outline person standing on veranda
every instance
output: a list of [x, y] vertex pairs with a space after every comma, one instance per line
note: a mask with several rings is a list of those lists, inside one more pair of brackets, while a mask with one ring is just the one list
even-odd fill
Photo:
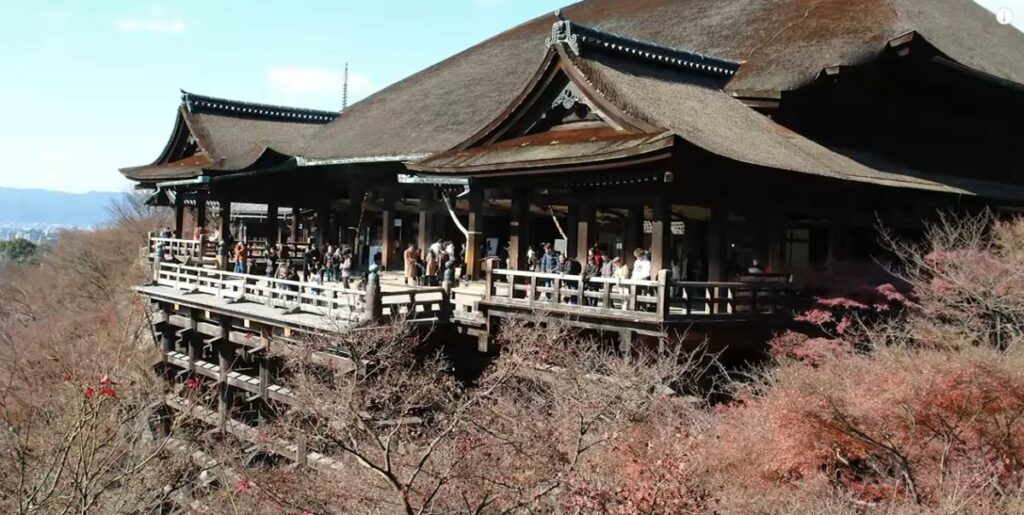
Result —
[[418, 251], [414, 243], [409, 243], [403, 255], [404, 267], [404, 284], [407, 285], [411, 284], [416, 286]]
[[235, 261], [234, 272], [237, 273], [245, 274], [247, 269], [248, 249], [245, 243], [240, 241], [236, 244], [234, 254]]

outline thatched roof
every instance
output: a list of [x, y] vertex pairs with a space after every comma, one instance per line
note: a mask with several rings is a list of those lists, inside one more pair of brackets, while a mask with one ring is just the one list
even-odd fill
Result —
[[[856, 64], [877, 57], [888, 41], [913, 30], [959, 64], [1011, 81], [1024, 84], [1024, 34], [996, 22], [992, 14], [969, 0], [587, 0], [562, 10], [567, 19], [616, 34], [744, 63], [725, 89], [749, 95], [796, 89], [810, 81], [825, 67]], [[308, 159], [338, 162], [371, 158], [404, 160], [452, 148], [492, 120], [520, 93], [532, 76], [545, 51], [543, 42], [556, 18], [545, 15], [503, 33], [393, 85], [356, 104], [314, 136], [301, 154]]]
[[279, 160], [297, 155], [315, 131], [336, 117], [338, 113], [241, 102], [198, 95], [183, 92], [182, 103], [179, 107], [174, 130], [164, 150], [154, 163], [144, 166], [125, 168], [120, 171], [128, 178], [145, 182], [193, 178], [207, 172], [220, 173], [248, 169], [263, 158]]
[[598, 89], [622, 109], [642, 118], [649, 123], [669, 130], [688, 142], [711, 153], [747, 164], [859, 182], [963, 193], [921, 174], [910, 174], [906, 169], [894, 174], [863, 165], [833, 149], [827, 148], [778, 124], [753, 110], [723, 91], [707, 87], [679, 74], [642, 67], [621, 59], [595, 60], [578, 59], [575, 63]]

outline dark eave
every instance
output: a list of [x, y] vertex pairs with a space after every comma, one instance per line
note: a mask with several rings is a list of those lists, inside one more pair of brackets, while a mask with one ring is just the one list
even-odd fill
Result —
[[720, 58], [631, 38], [561, 19], [553, 25], [551, 35], [547, 41], [548, 46], [561, 44], [570, 49], [577, 55], [582, 56], [585, 51], [594, 51], [607, 53], [660, 66], [670, 67], [725, 78], [733, 77], [740, 66], [740, 62]]
[[490, 145], [436, 154], [420, 162], [405, 164], [409, 170], [427, 174], [442, 174], [479, 176], [496, 175], [517, 175], [530, 173], [574, 171], [595, 168], [614, 168], [666, 158], [670, 154], [676, 138], [666, 131], [659, 134], [631, 134], [605, 129], [557, 130], [517, 138]]
[[190, 113], [201, 113], [225, 115], [271, 121], [284, 121], [296, 123], [325, 124], [339, 116], [339, 112], [317, 110], [253, 103], [205, 96], [187, 92], [182, 89], [182, 101]]

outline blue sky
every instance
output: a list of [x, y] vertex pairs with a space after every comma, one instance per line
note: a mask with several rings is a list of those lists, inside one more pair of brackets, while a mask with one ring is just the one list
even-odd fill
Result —
[[[252, 101], [328, 109], [340, 108], [343, 63], [350, 62], [350, 101], [360, 98], [512, 26], [566, 4], [569, 0], [427, 0], [353, 1], [347, 0], [275, 1], [24, 0], [4, 3], [5, 28], [0, 33], [0, 98], [5, 99], [0, 124], [0, 186], [46, 188], [73, 192], [122, 190], [130, 186], [115, 169], [150, 162], [159, 154], [172, 127], [180, 88], [199, 93]], [[992, 11], [1005, 6], [1014, 13], [1014, 25], [1024, 28], [1024, 0], [981, 0]]]

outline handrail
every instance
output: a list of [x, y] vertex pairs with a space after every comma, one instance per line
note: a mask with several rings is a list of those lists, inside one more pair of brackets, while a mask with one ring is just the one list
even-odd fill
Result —
[[[500, 269], [494, 269], [487, 272], [484, 298], [486, 302], [520, 304], [547, 309], [557, 308], [585, 312], [596, 312], [601, 309], [607, 317], [625, 312], [632, 316], [663, 319], [668, 314], [667, 295], [667, 285], [668, 271], [659, 271], [657, 280], [644, 280], [622, 279], [567, 274], [547, 273]], [[502, 276], [506, 281], [500, 284], [494, 280]]]
[[488, 271], [484, 298], [485, 302], [549, 310], [556, 308], [582, 314], [604, 310], [604, 316], [612, 316], [620, 310], [633, 316], [665, 321], [681, 317], [707, 316], [724, 317], [745, 317], [787, 313], [795, 296], [795, 291], [790, 284], [776, 281], [742, 281], [720, 282], [674, 281], [668, 279], [669, 271], [659, 270], [656, 280], [638, 280], [513, 270], [496, 269]]
[[[381, 292], [378, 288], [371, 291], [345, 287], [339, 284], [298, 281], [226, 271], [170, 262], [159, 262], [153, 279], [156, 284], [187, 291], [210, 294], [232, 303], [250, 302], [277, 308], [282, 308], [291, 313], [306, 312], [329, 316], [348, 315], [349, 319], [379, 319], [384, 317], [404, 315], [413, 320], [446, 318], [449, 312], [449, 296], [444, 288], [415, 289]], [[371, 295], [376, 295], [380, 302], [371, 301]], [[375, 312], [370, 309], [374, 304], [381, 308]]]

